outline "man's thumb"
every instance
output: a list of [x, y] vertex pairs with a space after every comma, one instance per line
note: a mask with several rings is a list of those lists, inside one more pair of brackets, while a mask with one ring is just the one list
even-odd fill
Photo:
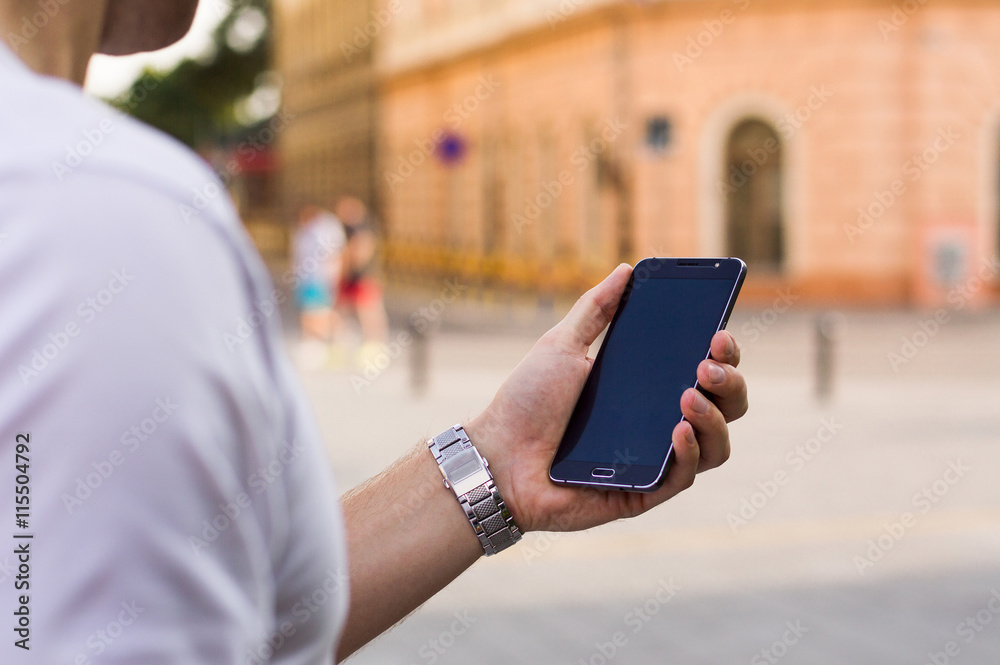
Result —
[[574, 342], [587, 350], [600, 333], [611, 321], [632, 272], [631, 266], [623, 262], [604, 280], [581, 296], [560, 324], [572, 338]]

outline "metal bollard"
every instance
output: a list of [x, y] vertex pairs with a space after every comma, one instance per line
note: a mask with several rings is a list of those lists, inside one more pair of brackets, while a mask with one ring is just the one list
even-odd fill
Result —
[[412, 394], [418, 397], [425, 394], [428, 384], [428, 374], [429, 360], [427, 326], [422, 326], [418, 329], [412, 321], [408, 321], [407, 327], [412, 341], [410, 348], [410, 385]]
[[836, 335], [836, 317], [827, 311], [818, 315], [815, 320], [816, 355], [815, 360], [815, 389], [817, 399], [823, 402], [828, 401], [832, 394], [834, 380], [833, 371]]

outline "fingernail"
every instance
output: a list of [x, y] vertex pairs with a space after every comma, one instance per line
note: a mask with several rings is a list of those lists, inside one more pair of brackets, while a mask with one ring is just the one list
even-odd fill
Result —
[[694, 411], [700, 414], [707, 414], [710, 406], [708, 401], [701, 393], [696, 391], [692, 407]]
[[698, 444], [697, 443], [694, 433], [693, 428], [689, 428], [685, 437], [685, 439], [689, 446], [694, 447]]
[[723, 382], [726, 377], [725, 371], [718, 365], [711, 362], [708, 367], [708, 375], [711, 383], [718, 384]]
[[735, 346], [733, 338], [727, 334], [726, 339], [725, 351], [728, 356], [732, 356], [735, 352]]

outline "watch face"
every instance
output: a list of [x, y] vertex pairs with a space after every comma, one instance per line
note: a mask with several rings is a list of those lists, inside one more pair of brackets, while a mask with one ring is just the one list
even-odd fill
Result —
[[448, 479], [453, 485], [457, 484], [474, 475], [485, 467], [480, 457], [474, 448], [468, 448], [454, 455], [442, 463], [442, 467], [445, 469]]

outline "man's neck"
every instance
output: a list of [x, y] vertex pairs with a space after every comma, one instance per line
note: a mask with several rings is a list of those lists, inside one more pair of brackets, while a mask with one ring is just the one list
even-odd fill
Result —
[[29, 67], [37, 73], [62, 78], [83, 85], [90, 56], [97, 50], [101, 36], [106, 0], [72, 0], [64, 4], [56, 2], [39, 4], [36, 0], [0, 0], [0, 39]]

